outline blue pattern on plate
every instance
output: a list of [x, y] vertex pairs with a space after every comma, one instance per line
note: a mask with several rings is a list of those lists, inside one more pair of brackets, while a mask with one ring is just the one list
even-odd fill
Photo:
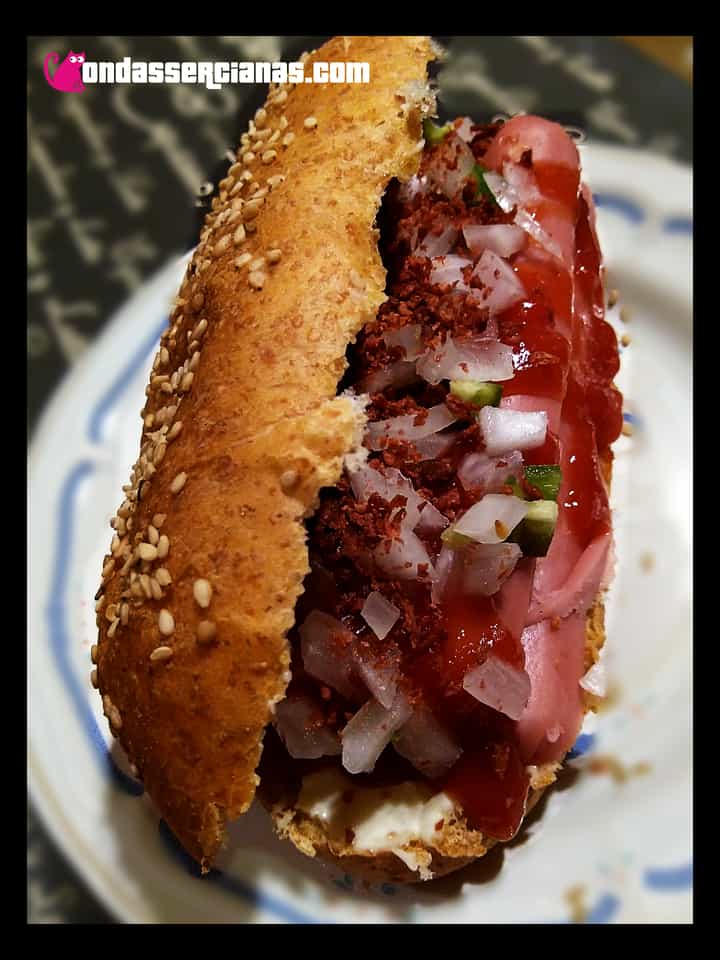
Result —
[[662, 226], [663, 231], [668, 233], [685, 234], [693, 235], [693, 219], [679, 216], [667, 218], [663, 221]]
[[602, 895], [596, 904], [587, 914], [583, 922], [600, 924], [609, 922], [616, 915], [620, 908], [621, 902], [619, 898], [612, 894], [607, 893]]
[[573, 747], [568, 753], [566, 759], [571, 760], [591, 751], [595, 745], [596, 738], [595, 734], [589, 733], [581, 733], [578, 737]]
[[646, 219], [646, 215], [642, 208], [636, 203], [623, 196], [612, 194], [593, 194], [596, 207], [604, 209], [612, 210], [619, 213], [633, 223], [637, 224], [641, 223]]
[[692, 861], [686, 864], [675, 867], [663, 868], [649, 868], [644, 871], [643, 879], [644, 885], [650, 889], [663, 892], [690, 889], [693, 883], [693, 865]]

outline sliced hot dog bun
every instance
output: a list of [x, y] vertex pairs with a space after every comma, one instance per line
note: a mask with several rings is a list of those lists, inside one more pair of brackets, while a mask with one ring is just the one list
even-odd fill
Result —
[[[463, 814], [446, 795], [433, 791], [429, 784], [413, 782], [390, 787], [370, 789], [360, 787], [339, 769], [327, 769], [305, 778], [299, 788], [269, 778], [263, 781], [259, 796], [271, 813], [279, 835], [289, 840], [307, 856], [319, 858], [346, 872], [364, 877], [370, 882], [413, 883], [446, 875], [462, 868], [489, 851], [498, 841], [470, 828]], [[603, 603], [599, 598], [588, 613], [586, 627], [585, 665], [588, 669], [597, 659], [605, 640]], [[531, 789], [527, 800], [526, 817], [540, 799], [545, 789], [555, 781], [559, 763], [549, 763], [531, 769]], [[596, 702], [588, 695], [586, 709], [595, 709]], [[607, 477], [610, 464], [605, 464]]]
[[163, 817], [188, 851], [207, 869], [221, 844], [226, 822], [247, 811], [255, 793], [263, 733], [289, 680], [287, 635], [309, 563], [302, 520], [317, 507], [319, 488], [337, 483], [345, 457], [360, 446], [365, 419], [360, 405], [334, 394], [346, 366], [345, 349], [383, 301], [385, 278], [373, 222], [390, 178], [407, 179], [418, 167], [422, 145], [421, 120], [435, 109], [425, 70], [435, 53], [427, 37], [335, 38], [309, 59], [368, 62], [370, 84], [301, 85], [274, 90], [255, 120], [213, 206], [163, 338], [147, 393], [140, 455], [114, 524], [117, 534], [105, 562], [99, 600], [95, 679], [111, 726]]

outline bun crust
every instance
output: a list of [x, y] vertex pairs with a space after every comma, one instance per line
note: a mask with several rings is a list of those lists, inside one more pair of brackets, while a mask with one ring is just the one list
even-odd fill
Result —
[[207, 870], [223, 839], [225, 823], [247, 810], [255, 793], [263, 732], [289, 680], [287, 635], [308, 566], [303, 519], [317, 507], [319, 488], [337, 483], [345, 456], [360, 445], [365, 420], [358, 404], [334, 394], [346, 366], [345, 349], [383, 301], [385, 280], [374, 223], [383, 193], [391, 177], [408, 178], [418, 167], [422, 146], [421, 119], [435, 108], [426, 80], [426, 65], [435, 55], [427, 37], [335, 38], [309, 59], [368, 62], [372, 83], [286, 86], [274, 89], [256, 118], [210, 212], [162, 341], [147, 391], [141, 452], [114, 524], [117, 533], [105, 562], [98, 606], [99, 638], [94, 676], [111, 726], [159, 810], [182, 844]]

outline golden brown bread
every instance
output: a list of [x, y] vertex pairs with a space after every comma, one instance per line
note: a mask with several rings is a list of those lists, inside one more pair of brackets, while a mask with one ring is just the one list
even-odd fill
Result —
[[274, 89], [254, 119], [209, 215], [158, 352], [147, 391], [141, 452], [114, 524], [116, 535], [104, 566], [98, 609], [99, 643], [92, 656], [98, 667], [93, 673], [111, 726], [164, 818], [189, 852], [207, 869], [222, 842], [225, 822], [245, 812], [254, 797], [263, 731], [288, 682], [287, 636], [308, 564], [303, 520], [316, 506], [320, 487], [337, 483], [345, 455], [359, 445], [364, 421], [360, 408], [334, 394], [346, 365], [345, 348], [383, 301], [385, 275], [378, 252], [374, 222], [383, 192], [392, 177], [408, 178], [417, 168], [422, 147], [421, 120], [434, 106], [426, 81], [426, 65], [435, 56], [427, 37], [335, 38], [310, 59], [368, 61], [370, 85], [303, 85]]

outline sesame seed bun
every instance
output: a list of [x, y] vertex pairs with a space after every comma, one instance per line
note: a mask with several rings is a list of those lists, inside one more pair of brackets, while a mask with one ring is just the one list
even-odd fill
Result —
[[420, 164], [422, 116], [435, 111], [425, 72], [435, 53], [428, 37], [334, 38], [309, 59], [368, 62], [371, 83], [275, 87], [252, 123], [209, 214], [162, 340], [146, 393], [140, 454], [113, 525], [116, 535], [105, 559], [97, 606], [99, 637], [93, 674], [108, 720], [161, 814], [187, 850], [207, 871], [222, 842], [226, 823], [245, 812], [254, 798], [263, 733], [289, 681], [287, 635], [309, 563], [303, 521], [317, 506], [320, 488], [338, 482], [346, 456], [359, 447], [365, 422], [361, 406], [335, 392], [346, 366], [345, 349], [383, 301], [385, 278], [373, 222], [390, 178], [408, 179]]

